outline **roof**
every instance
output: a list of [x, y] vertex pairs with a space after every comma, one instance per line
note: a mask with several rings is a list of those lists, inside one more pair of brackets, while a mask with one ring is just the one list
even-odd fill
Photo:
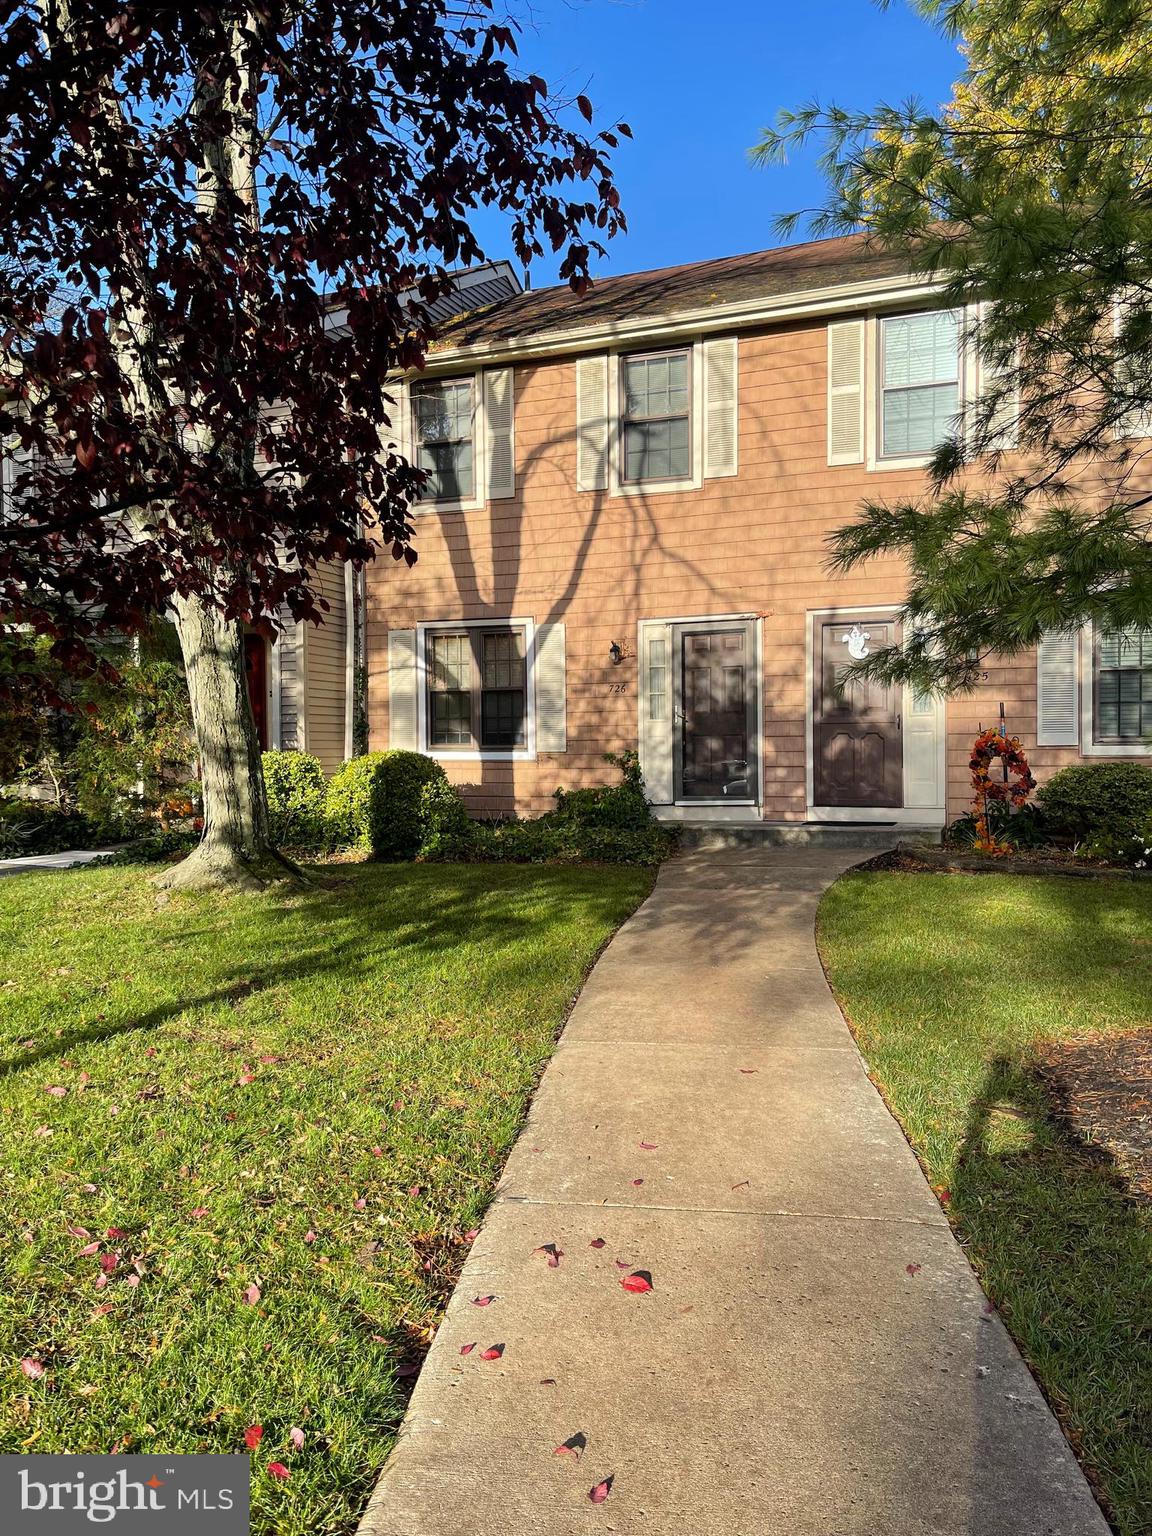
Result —
[[426, 306], [434, 322], [447, 321], [461, 312], [460, 305], [467, 302], [469, 311], [492, 307], [522, 292], [522, 285], [513, 267], [506, 261], [498, 261], [450, 273], [453, 285], [449, 292]]
[[671, 316], [705, 308], [907, 273], [907, 256], [879, 250], [867, 235], [859, 234], [774, 248], [765, 251], [599, 279], [580, 297], [566, 285], [521, 292], [483, 308], [474, 308], [439, 328], [438, 348], [507, 342], [544, 333], [558, 333], [591, 325], [630, 321], [649, 315]]

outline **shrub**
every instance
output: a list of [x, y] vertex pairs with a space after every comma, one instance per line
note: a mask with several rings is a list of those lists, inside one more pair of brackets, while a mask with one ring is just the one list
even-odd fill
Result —
[[592, 787], [573, 791], [558, 789], [553, 793], [557, 808], [552, 814], [557, 820], [574, 823], [579, 826], [639, 830], [652, 824], [651, 810], [645, 796], [643, 780], [637, 754], [629, 751], [618, 755], [606, 754], [604, 760], [620, 770], [621, 778], [618, 784]]
[[1045, 815], [1054, 829], [1067, 836], [1080, 839], [1111, 829], [1133, 834], [1152, 816], [1152, 767], [1141, 763], [1077, 763], [1059, 770], [1038, 792]]
[[422, 839], [419, 851], [420, 857], [431, 860], [465, 860], [474, 856], [473, 849], [477, 839], [478, 826], [469, 816], [463, 800], [457, 789], [444, 778], [433, 778], [423, 785], [420, 792]]
[[[1050, 844], [1052, 838], [1052, 830], [1044, 813], [1034, 806], [1026, 805], [1014, 810], [1001, 802], [990, 802], [988, 808], [988, 829], [995, 840], [1014, 849], [1032, 849]], [[975, 814], [969, 811], [950, 824], [944, 832], [944, 845], [956, 848], [972, 848], [977, 841], [978, 831]]]
[[325, 815], [327, 784], [319, 758], [301, 751], [271, 751], [263, 754], [263, 772], [267, 796], [272, 840], [280, 846], [314, 850], [323, 848], [328, 842]]
[[415, 857], [421, 848], [424, 832], [421, 793], [425, 785], [435, 780], [447, 780], [442, 767], [429, 757], [414, 752], [395, 750], [365, 754], [344, 764], [329, 782], [325, 813], [327, 835], [333, 847], [368, 849], [377, 858], [401, 859]]
[[52, 802], [2, 798], [0, 802], [0, 857], [15, 857], [56, 852], [115, 841], [122, 829], [118, 826], [96, 822], [78, 811], [62, 809]]
[[1090, 836], [1081, 846], [1079, 852], [1086, 858], [1103, 860], [1109, 863], [1140, 869], [1152, 869], [1152, 815], [1141, 824], [1106, 828]]

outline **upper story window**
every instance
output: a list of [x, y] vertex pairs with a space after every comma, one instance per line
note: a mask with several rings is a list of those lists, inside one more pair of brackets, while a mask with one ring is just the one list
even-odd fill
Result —
[[959, 311], [931, 312], [885, 317], [880, 321], [880, 457], [924, 457], [933, 453], [954, 428], [961, 401], [960, 387], [961, 331]]
[[1138, 743], [1152, 738], [1152, 630], [1130, 628], [1113, 634], [1098, 634], [1095, 639], [1094, 656], [1095, 740], [1099, 742]]
[[426, 661], [428, 746], [469, 751], [488, 749], [511, 750], [526, 746], [527, 706], [527, 650], [525, 629], [521, 627], [474, 626], [428, 632]]
[[622, 415], [622, 481], [630, 483], [664, 480], [688, 480], [692, 477], [690, 358], [689, 348], [655, 354], [625, 357], [622, 361], [623, 406]]
[[475, 410], [473, 379], [423, 380], [413, 385], [411, 391], [413, 431], [417, 464], [428, 476], [423, 498], [428, 501], [449, 501], [468, 500], [475, 492]]

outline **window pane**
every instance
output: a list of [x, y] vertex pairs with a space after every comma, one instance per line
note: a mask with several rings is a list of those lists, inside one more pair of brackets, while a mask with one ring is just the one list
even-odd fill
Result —
[[465, 634], [435, 634], [432, 638], [431, 667], [430, 679], [432, 688], [457, 689], [466, 689], [470, 688], [471, 668], [471, 651], [469, 637]]
[[667, 648], [665, 639], [660, 637], [650, 639], [649, 646], [648, 689], [649, 693], [649, 717], [654, 720], [660, 720], [666, 718]]
[[1097, 711], [1097, 736], [1102, 739], [1140, 741], [1152, 737], [1152, 632], [1131, 628], [1121, 632], [1100, 635], [1099, 640], [1096, 683]]
[[436, 500], [456, 500], [472, 496], [474, 486], [472, 432], [472, 383], [465, 381], [424, 381], [412, 387], [413, 426], [416, 442], [416, 462], [428, 475], [425, 497]]
[[456, 691], [445, 691], [432, 693], [431, 740], [434, 745], [466, 746], [471, 744], [471, 699], [469, 693]]
[[523, 689], [485, 689], [482, 695], [482, 716], [481, 743], [483, 747], [500, 748], [510, 748], [523, 745], [525, 741], [525, 695]]
[[959, 317], [955, 311], [894, 317], [883, 321], [884, 388], [896, 388], [958, 380], [959, 342]]
[[944, 441], [953, 427], [959, 404], [957, 384], [950, 383], [935, 386], [885, 391], [883, 405], [883, 454], [891, 456], [929, 454]]
[[484, 689], [523, 689], [525, 678], [522, 638], [520, 631], [487, 631], [482, 634], [482, 685]]

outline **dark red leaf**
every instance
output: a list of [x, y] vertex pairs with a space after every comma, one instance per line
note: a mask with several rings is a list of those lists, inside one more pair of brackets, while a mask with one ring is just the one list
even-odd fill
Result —
[[263, 1436], [264, 1431], [262, 1425], [258, 1424], [252, 1424], [245, 1430], [244, 1439], [245, 1446], [249, 1450], [255, 1450], [258, 1446]]
[[922, 1270], [922, 1265], [918, 1263], [914, 1262], [906, 1265], [906, 1273], [911, 1276], [917, 1275]]
[[610, 1475], [592, 1488], [588, 1495], [589, 1500], [595, 1504], [602, 1504], [610, 1494], [614, 1480], [614, 1475]]
[[634, 1187], [638, 1187], [644, 1184], [644, 1178], [636, 1178], [631, 1181], [633, 1186]]
[[648, 1292], [653, 1289], [652, 1279], [649, 1271], [637, 1270], [621, 1279], [621, 1285], [626, 1291], [638, 1294]]
[[267, 1469], [270, 1476], [278, 1480], [288, 1480], [290, 1476], [289, 1470], [282, 1462], [273, 1462], [269, 1464]]
[[475, 1341], [474, 1341], [461, 1346], [459, 1352], [461, 1356], [465, 1356], [471, 1353], [476, 1347]]
[[606, 1240], [602, 1238], [598, 1238], [591, 1241], [589, 1245], [592, 1249], [603, 1249], [606, 1245]]
[[491, 1345], [481, 1353], [480, 1358], [486, 1361], [498, 1360], [502, 1358], [505, 1348], [504, 1343], [500, 1343]]
[[478, 1307], [487, 1307], [496, 1299], [496, 1295], [486, 1295], [472, 1298], [471, 1304]]
[[578, 1459], [587, 1446], [587, 1436], [582, 1432], [576, 1432], [560, 1445], [554, 1449], [554, 1455], [558, 1456], [565, 1455], [571, 1455]]

